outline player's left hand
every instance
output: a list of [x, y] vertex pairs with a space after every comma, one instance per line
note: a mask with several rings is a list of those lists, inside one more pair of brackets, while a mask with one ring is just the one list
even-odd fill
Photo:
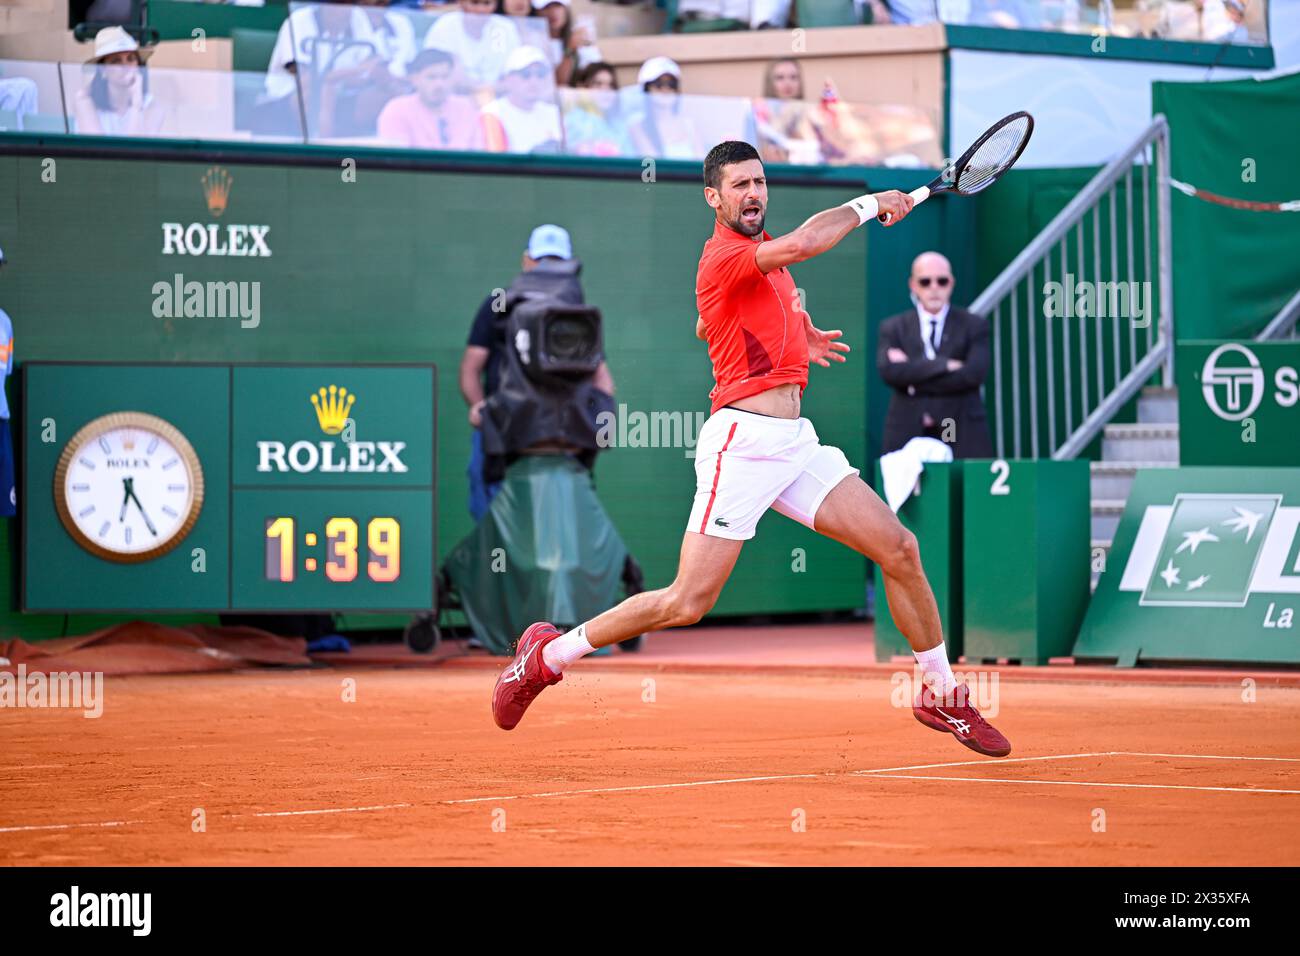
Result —
[[822, 331], [807, 323], [806, 330], [810, 363], [815, 363], [823, 367], [829, 367], [831, 360], [842, 363], [847, 360], [842, 353], [850, 352], [850, 347], [845, 343], [837, 341], [843, 334], [841, 330]]

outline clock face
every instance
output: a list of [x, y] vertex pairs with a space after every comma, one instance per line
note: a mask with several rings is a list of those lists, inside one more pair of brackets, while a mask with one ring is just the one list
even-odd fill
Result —
[[59, 516], [72, 537], [85, 549], [101, 557], [120, 562], [141, 562], [161, 555], [178, 545], [196, 522], [203, 502], [203, 473], [193, 447], [176, 428], [157, 416], [134, 412], [118, 412], [98, 418], [77, 432], [62, 452], [55, 474], [54, 491]]

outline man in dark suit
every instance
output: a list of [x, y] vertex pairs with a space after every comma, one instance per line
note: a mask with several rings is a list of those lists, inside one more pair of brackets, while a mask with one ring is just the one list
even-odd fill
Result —
[[886, 320], [880, 327], [877, 363], [882, 378], [894, 391], [886, 417], [881, 454], [896, 450], [916, 436], [933, 437], [950, 444], [955, 458], [993, 457], [981, 387], [987, 374], [989, 359], [989, 329], [986, 320], [970, 312], [950, 306], [954, 283], [950, 262], [938, 252], [924, 252], [913, 261], [909, 284], [914, 308]]

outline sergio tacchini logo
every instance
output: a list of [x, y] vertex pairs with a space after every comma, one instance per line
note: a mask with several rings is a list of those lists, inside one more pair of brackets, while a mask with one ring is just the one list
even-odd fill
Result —
[[[1227, 421], [1240, 421], [1251, 415], [1258, 407], [1263, 397], [1264, 373], [1256, 356], [1249, 348], [1237, 343], [1224, 343], [1212, 351], [1206, 359], [1201, 372], [1202, 392], [1208, 407], [1220, 418]], [[1236, 353], [1244, 357], [1246, 364], [1219, 364], [1225, 353]], [[1221, 406], [1218, 400], [1219, 388], [1224, 389], [1224, 401]]]

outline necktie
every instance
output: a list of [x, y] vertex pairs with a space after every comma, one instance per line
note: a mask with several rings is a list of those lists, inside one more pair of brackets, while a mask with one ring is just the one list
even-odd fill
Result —
[[932, 349], [937, 353], [939, 345], [939, 329], [937, 317], [933, 316], [929, 317], [930, 325], [930, 339]]

